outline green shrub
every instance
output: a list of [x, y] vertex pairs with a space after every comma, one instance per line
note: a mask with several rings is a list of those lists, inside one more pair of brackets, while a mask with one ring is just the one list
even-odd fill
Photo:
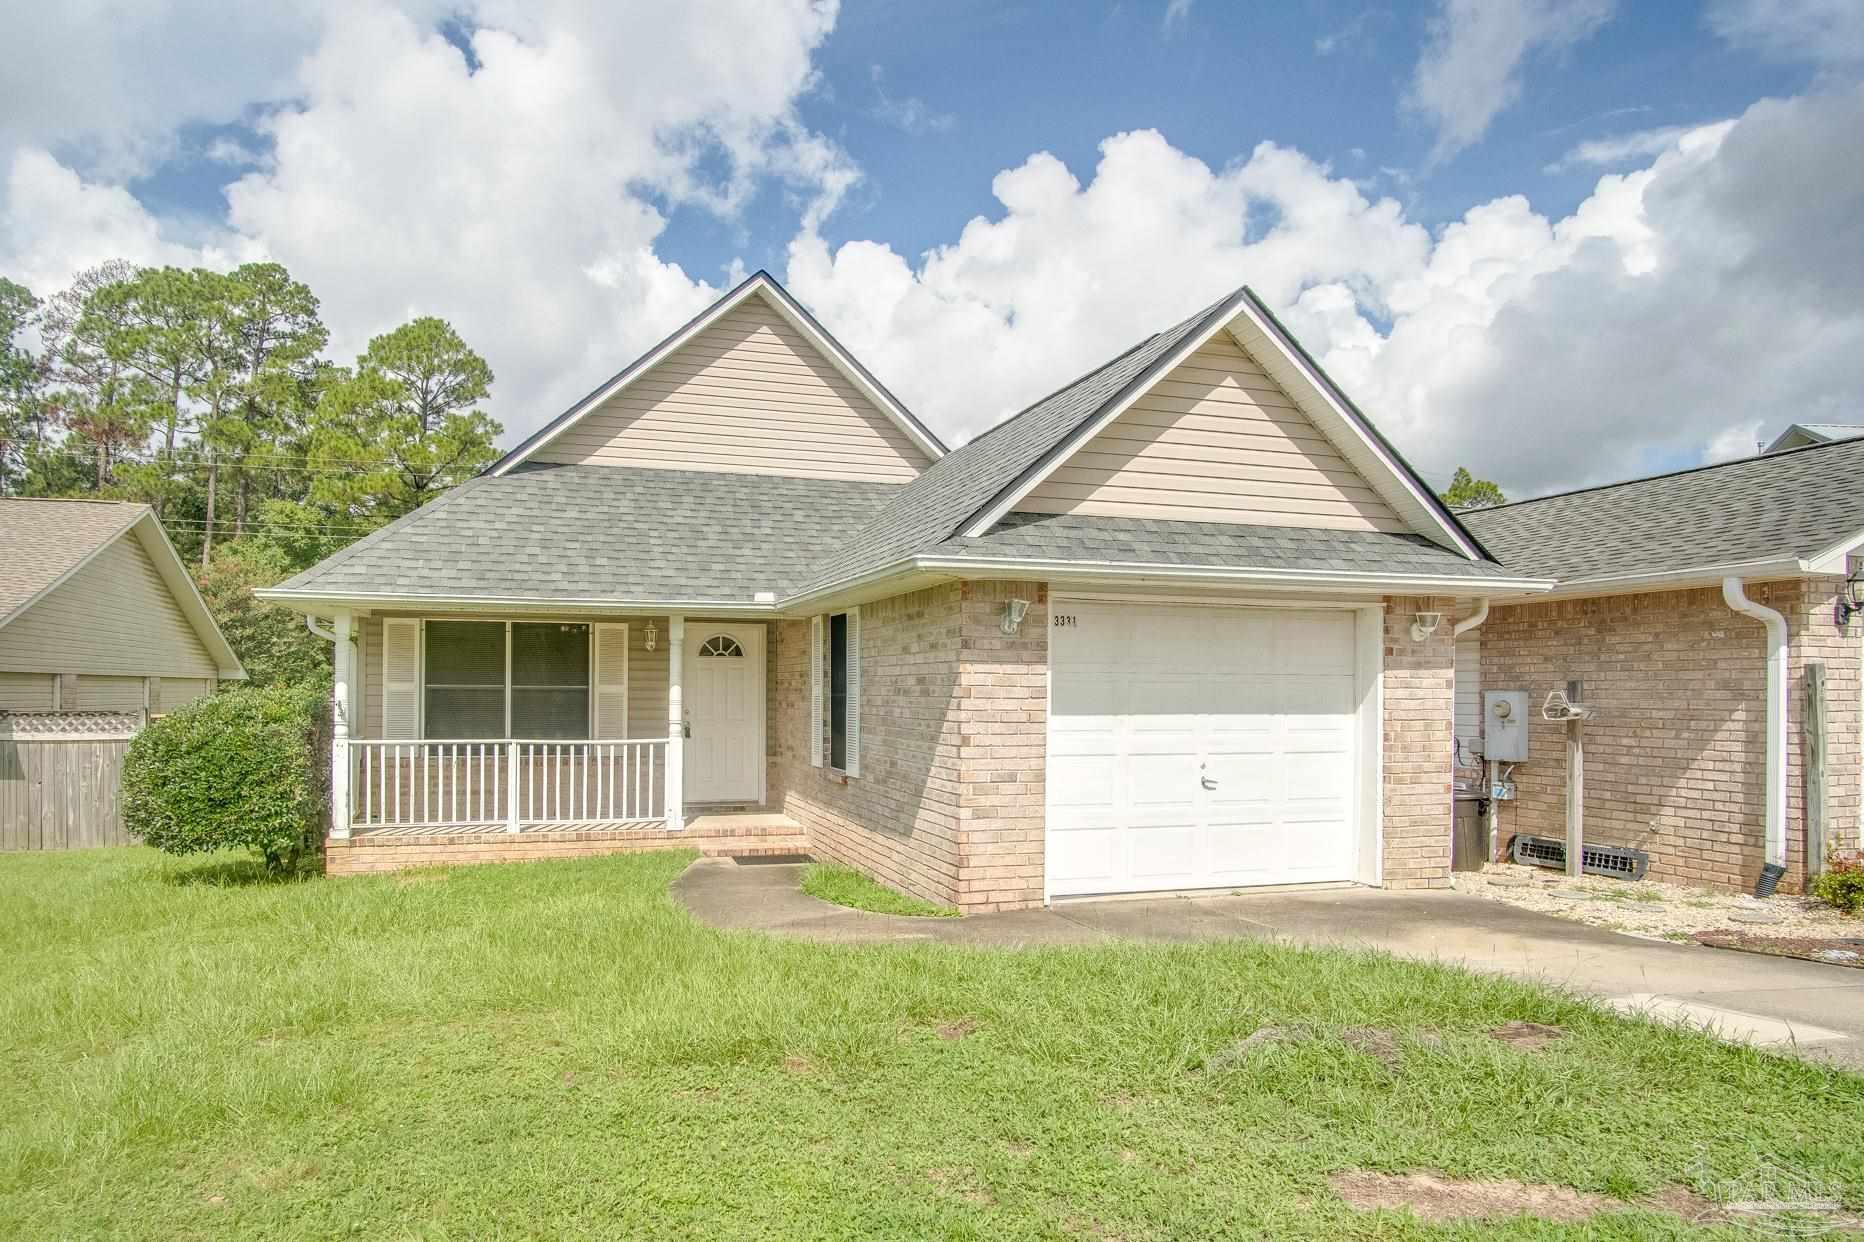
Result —
[[201, 700], [147, 725], [129, 745], [123, 768], [123, 804], [126, 829], [148, 844], [171, 854], [182, 855], [228, 847], [245, 847], [259, 852], [269, 872], [289, 871], [317, 848], [327, 799], [327, 746], [320, 743], [328, 688], [313, 682], [307, 685], [235, 689]]
[[1847, 914], [1864, 914], [1864, 853], [1833, 854], [1824, 871], [1810, 880], [1809, 889], [1812, 896]]

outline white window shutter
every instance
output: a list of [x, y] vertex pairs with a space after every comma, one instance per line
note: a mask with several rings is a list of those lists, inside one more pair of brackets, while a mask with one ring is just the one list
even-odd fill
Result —
[[815, 616], [810, 619], [809, 703], [810, 762], [813, 767], [823, 766], [823, 617]]
[[382, 737], [390, 739], [411, 739], [419, 736], [419, 676], [421, 625], [417, 619], [391, 618], [383, 620], [383, 710]]
[[861, 613], [858, 606], [847, 612], [846, 659], [846, 682], [845, 771], [849, 776], [858, 777], [860, 773], [861, 741], [860, 709], [861, 705]]
[[595, 624], [593, 628], [593, 663], [594, 737], [600, 739], [620, 739], [628, 737], [628, 655], [629, 627], [625, 624]]

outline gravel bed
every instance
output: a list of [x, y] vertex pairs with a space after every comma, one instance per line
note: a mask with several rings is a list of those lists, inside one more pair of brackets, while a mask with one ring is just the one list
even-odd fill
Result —
[[1864, 918], [1846, 916], [1810, 899], [1784, 894], [1762, 899], [1646, 880], [1633, 882], [1593, 876], [1574, 879], [1548, 869], [1505, 863], [1488, 865], [1483, 872], [1457, 872], [1452, 877], [1457, 891], [1559, 917], [1634, 934], [1683, 941], [1700, 931], [1734, 928], [1751, 934], [1829, 938], [1864, 937]]

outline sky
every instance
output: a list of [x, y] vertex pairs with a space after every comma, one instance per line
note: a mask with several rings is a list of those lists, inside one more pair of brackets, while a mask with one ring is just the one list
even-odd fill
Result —
[[769, 269], [941, 436], [954, 445], [1244, 282], [1252, 286], [1425, 476], [1440, 484], [1461, 464], [1521, 497], [1745, 454], [1793, 421], [1864, 423], [1864, 5], [1852, 0], [1442, 0], [1370, 5], [1339, 0], [1061, 0], [680, 0], [271, 0], [90, 0], [85, 4], [8, 6], [0, 21], [0, 273], [46, 296], [103, 259], [225, 267], [261, 257], [282, 262], [320, 296], [337, 358], [415, 314], [447, 317], [497, 373], [489, 408], [515, 443], [756, 268]]

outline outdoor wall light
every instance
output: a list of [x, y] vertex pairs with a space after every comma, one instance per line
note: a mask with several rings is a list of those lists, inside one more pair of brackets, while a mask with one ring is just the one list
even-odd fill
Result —
[[1853, 615], [1864, 610], [1864, 562], [1861, 563], [1844, 582], [1841, 595], [1835, 607], [1835, 619], [1838, 626], [1843, 627], [1847, 625]]
[[1415, 614], [1414, 621], [1410, 631], [1414, 642], [1422, 643], [1435, 633], [1441, 623], [1443, 613], [1436, 611], [1421, 611]]
[[1001, 625], [1002, 633], [1009, 637], [1017, 635], [1030, 606], [1030, 602], [1022, 599], [1012, 599], [1005, 602]]
[[657, 627], [651, 619], [645, 627], [645, 649], [650, 652], [656, 650], [657, 638]]

